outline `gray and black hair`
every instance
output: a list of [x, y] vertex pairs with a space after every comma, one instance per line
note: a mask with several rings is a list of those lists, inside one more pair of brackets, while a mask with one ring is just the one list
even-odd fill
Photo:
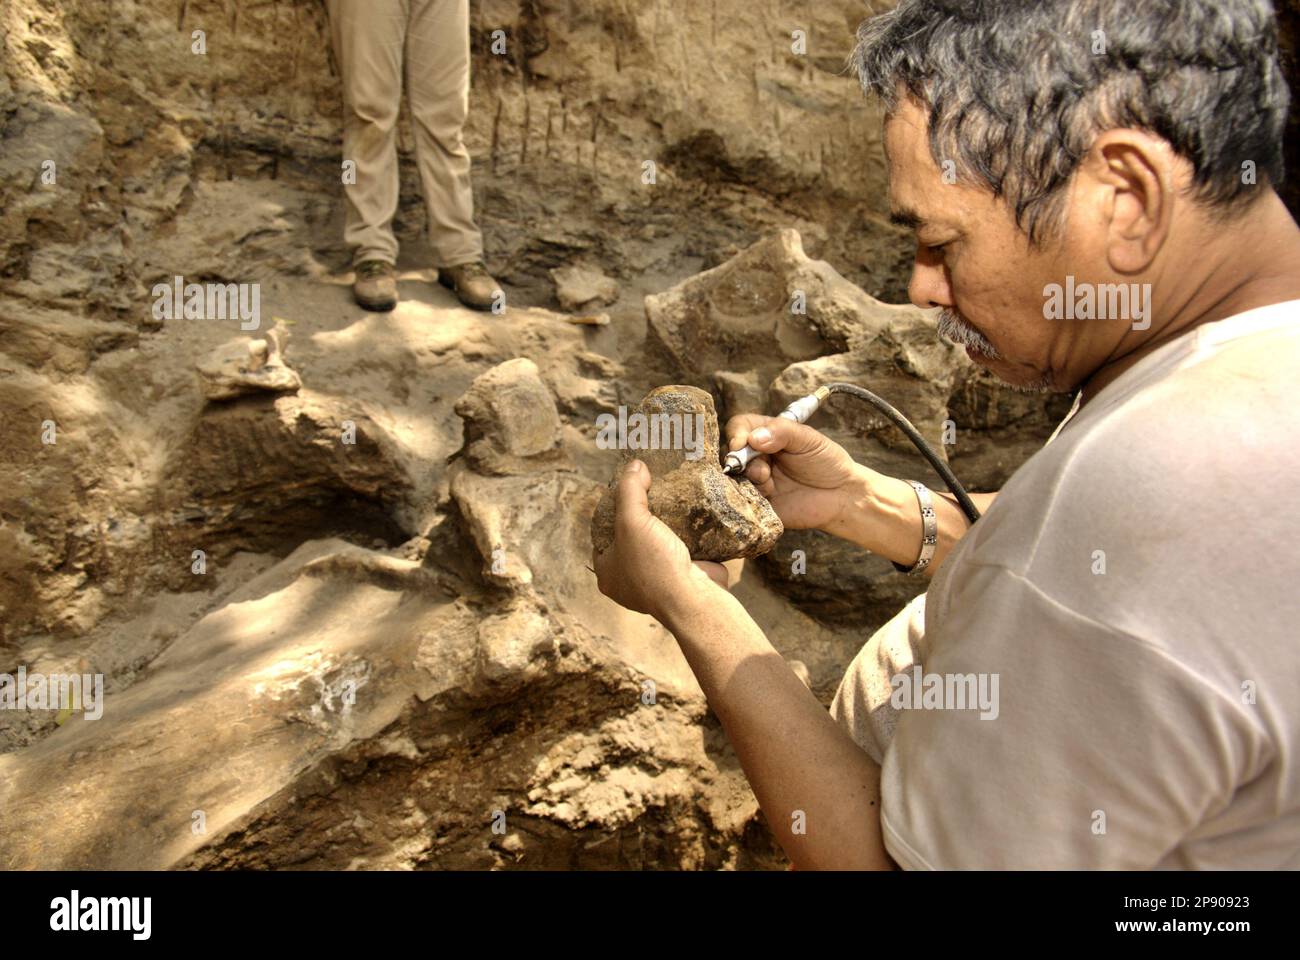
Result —
[[1284, 178], [1283, 137], [1290, 95], [1279, 66], [1276, 18], [1270, 0], [900, 0], [896, 8], [862, 23], [850, 62], [866, 92], [877, 94], [892, 113], [902, 91], [929, 110], [929, 147], [937, 165], [951, 159], [961, 180], [985, 185], [1009, 204], [1019, 225], [1035, 245], [1058, 232], [1064, 188], [1099, 133], [1119, 127], [1140, 128], [1160, 136], [1192, 164], [1194, 197], [1228, 217], [1260, 192], [1242, 176], [1244, 161], [1253, 161], [1258, 183], [1280, 184]]

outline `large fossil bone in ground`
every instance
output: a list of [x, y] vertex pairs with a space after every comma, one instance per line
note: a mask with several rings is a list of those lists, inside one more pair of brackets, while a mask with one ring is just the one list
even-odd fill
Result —
[[[693, 559], [718, 561], [759, 556], [769, 551], [783, 532], [783, 525], [766, 499], [746, 480], [736, 480], [724, 474], [720, 466], [718, 422], [711, 395], [693, 386], [662, 386], [650, 392], [635, 411], [617, 416], [603, 415], [598, 440], [602, 446], [616, 446], [623, 450], [623, 463], [636, 457], [646, 463], [653, 477], [649, 495], [650, 512], [666, 523], [686, 544]], [[601, 553], [613, 542], [614, 492], [617, 474], [598, 504], [592, 519], [592, 542]]]

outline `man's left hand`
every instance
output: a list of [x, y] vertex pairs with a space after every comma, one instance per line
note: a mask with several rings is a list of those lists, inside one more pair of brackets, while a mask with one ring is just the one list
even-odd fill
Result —
[[641, 460], [631, 460], [624, 468], [617, 485], [615, 495], [614, 542], [604, 553], [593, 554], [593, 564], [601, 592], [626, 608], [649, 615], [664, 624], [675, 615], [716, 599], [716, 591], [727, 589], [728, 576], [726, 568], [720, 563], [691, 560], [687, 547], [667, 525], [650, 513], [648, 501], [651, 478], [649, 469]]

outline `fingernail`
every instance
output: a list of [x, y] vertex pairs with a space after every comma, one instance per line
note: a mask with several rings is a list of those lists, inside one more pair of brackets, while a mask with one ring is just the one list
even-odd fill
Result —
[[638, 459], [633, 459], [628, 462], [625, 467], [625, 472], [631, 474], [638, 473], [642, 467], [642, 462]]
[[756, 440], [760, 442], [766, 442], [772, 439], [771, 431], [765, 427], [761, 427], [754, 430], [750, 436], [752, 440]]

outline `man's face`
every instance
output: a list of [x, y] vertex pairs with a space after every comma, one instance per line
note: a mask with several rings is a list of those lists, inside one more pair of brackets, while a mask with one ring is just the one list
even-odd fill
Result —
[[1089, 372], [1082, 338], [1087, 325], [1044, 318], [1044, 286], [1064, 283], [1067, 273], [1080, 277], [1091, 274], [1089, 249], [1096, 241], [1086, 230], [1034, 251], [1006, 205], [996, 200], [990, 191], [945, 180], [945, 170], [933, 160], [927, 140], [927, 114], [913, 101], [905, 98], [885, 125], [885, 146], [889, 167], [892, 220], [915, 230], [917, 246], [909, 291], [910, 301], [922, 308], [940, 307], [939, 331], [967, 348], [969, 357], [1006, 383], [1024, 390], [1071, 391]]

